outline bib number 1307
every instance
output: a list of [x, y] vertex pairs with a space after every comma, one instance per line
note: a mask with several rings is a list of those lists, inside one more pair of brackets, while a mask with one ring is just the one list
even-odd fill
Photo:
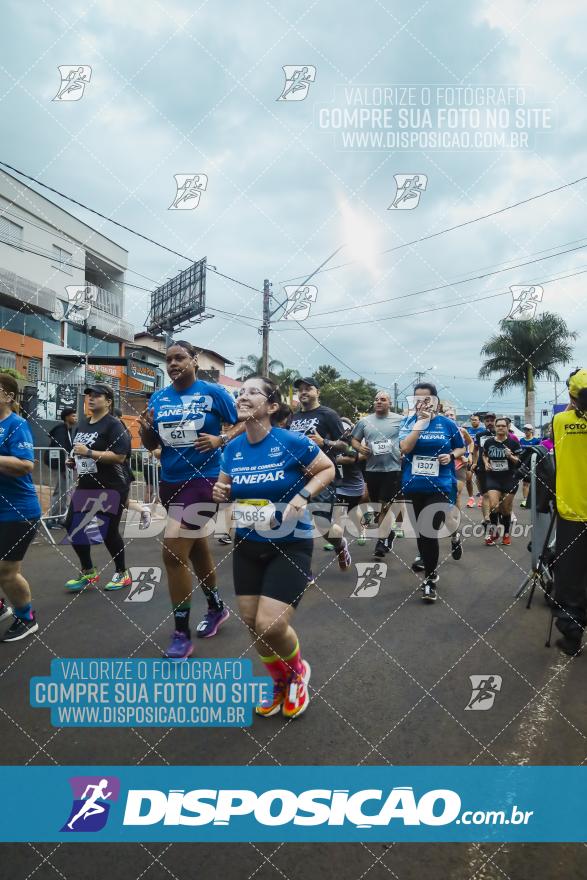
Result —
[[414, 475], [433, 476], [439, 476], [439, 462], [436, 457], [432, 457], [415, 455], [413, 458], [412, 467], [412, 472]]

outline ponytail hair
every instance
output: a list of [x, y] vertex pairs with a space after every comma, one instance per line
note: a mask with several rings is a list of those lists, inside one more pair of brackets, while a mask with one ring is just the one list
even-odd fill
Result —
[[12, 411], [18, 413], [20, 408], [17, 399], [19, 392], [19, 387], [16, 379], [11, 374], [3, 372], [0, 372], [0, 386], [7, 394], [12, 395], [11, 407]]
[[259, 375], [248, 376], [247, 379], [256, 379], [261, 385], [266, 398], [266, 403], [278, 403], [279, 409], [272, 413], [270, 419], [272, 425], [276, 424], [283, 419], [285, 414], [282, 408], [282, 397], [278, 385], [270, 378]]

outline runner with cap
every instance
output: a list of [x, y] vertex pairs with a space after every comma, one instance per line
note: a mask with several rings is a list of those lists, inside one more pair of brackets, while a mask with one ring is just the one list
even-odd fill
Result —
[[197, 379], [198, 357], [196, 348], [187, 341], [179, 340], [169, 345], [166, 352], [166, 363], [171, 385], [154, 393], [140, 420], [141, 441], [148, 451], [161, 446], [161, 477], [159, 485], [160, 500], [170, 515], [163, 544], [163, 560], [166, 570], [175, 627], [165, 656], [172, 659], [185, 659], [193, 653], [193, 646], [189, 624], [192, 598], [192, 568], [198, 579], [208, 605], [206, 615], [197, 628], [198, 638], [212, 638], [230, 615], [217, 589], [216, 571], [206, 535], [200, 534], [216, 511], [212, 499], [212, 488], [219, 474], [221, 451], [227, 441], [244, 429], [240, 425], [222, 434], [222, 424], [236, 425], [237, 415], [234, 397], [219, 384]]
[[552, 421], [556, 470], [556, 543], [554, 564], [555, 604], [556, 626], [562, 634], [556, 645], [570, 657], [581, 652], [583, 635], [587, 619], [587, 378], [587, 369], [578, 369], [568, 378], [569, 403], [565, 411], [555, 414]]
[[[473, 462], [474, 442], [477, 434], [484, 430], [484, 426], [481, 423], [481, 416], [478, 412], [471, 414], [470, 420], [470, 424], [463, 426], [473, 441], [473, 447], [470, 451], [470, 455], [466, 465], [466, 485], [468, 496], [467, 507], [471, 508], [475, 507], [475, 501], [473, 477]], [[478, 494], [478, 506], [482, 507], [482, 495], [479, 489]]]
[[[341, 438], [345, 430], [344, 425], [338, 413], [320, 403], [320, 384], [313, 376], [296, 379], [294, 386], [298, 391], [300, 410], [292, 416], [289, 431], [307, 436], [315, 442], [325, 453], [333, 464], [339, 452], [344, 452], [347, 445]], [[313, 512], [323, 534], [328, 534], [328, 538], [337, 555], [339, 567], [342, 571], [348, 570], [352, 563], [347, 540], [343, 535], [341, 527], [337, 523], [331, 524], [336, 497], [335, 485], [329, 484], [312, 500], [317, 504], [327, 505], [328, 510]], [[325, 529], [330, 524], [330, 530]]]
[[489, 527], [490, 518], [490, 505], [486, 485], [486, 474], [485, 465], [482, 453], [483, 448], [488, 439], [495, 436], [495, 423], [496, 415], [492, 412], [487, 412], [483, 418], [484, 426], [482, 430], [478, 431], [474, 439], [473, 468], [477, 478], [478, 486], [482, 495], [482, 501], [481, 505], [485, 530]]
[[[534, 436], [534, 428], [529, 422], [523, 426], [524, 436], [519, 440], [521, 447], [533, 446], [540, 445], [540, 439]], [[528, 476], [523, 478], [522, 489], [523, 497], [519, 507], [526, 508], [530, 487], [530, 477]]]
[[[358, 421], [352, 433], [352, 444], [357, 453], [366, 452], [367, 457], [365, 475], [370, 501], [380, 506], [377, 523], [382, 526], [393, 502], [399, 499], [401, 491], [401, 471], [399, 441], [399, 427], [404, 417], [391, 411], [391, 396], [387, 391], [379, 390], [374, 398], [374, 412]], [[375, 557], [382, 558], [392, 549], [395, 533], [393, 526], [388, 534], [378, 538], [374, 551]]]
[[34, 455], [32, 434], [26, 420], [17, 414], [18, 382], [11, 376], [0, 372], [0, 586], [8, 601], [0, 597], [0, 622], [12, 618], [12, 623], [0, 638], [4, 642], [18, 641], [31, 635], [39, 629], [32, 603], [30, 585], [21, 572], [22, 561], [34, 537], [41, 514], [41, 509], [32, 479]]
[[488, 437], [482, 447], [485, 475], [485, 482], [490, 508], [490, 528], [484, 543], [488, 546], [495, 546], [498, 540], [498, 524], [500, 520], [504, 528], [502, 542], [505, 546], [511, 544], [510, 534], [513, 502], [518, 486], [516, 471], [520, 463], [520, 442], [510, 435], [507, 420], [504, 416], [495, 420], [495, 436]]
[[219, 504], [234, 500], [233, 516], [237, 525], [232, 556], [234, 585], [241, 617], [248, 627], [254, 646], [274, 683], [273, 694], [256, 708], [257, 713], [265, 717], [281, 713], [287, 718], [297, 717], [307, 709], [310, 665], [302, 656], [298, 636], [290, 623], [310, 579], [313, 544], [311, 519], [307, 506], [334, 478], [335, 468], [328, 456], [302, 431], [292, 432], [273, 426], [280, 406], [280, 393], [275, 383], [263, 376], [247, 378], [240, 389], [237, 404], [239, 418], [246, 427], [246, 432], [229, 443], [223, 453], [220, 474], [212, 495]]
[[126, 566], [124, 542], [119, 530], [120, 522], [128, 495], [128, 481], [124, 463], [130, 453], [130, 438], [124, 425], [112, 414], [114, 395], [110, 385], [97, 382], [86, 387], [84, 391], [88, 416], [84, 416], [77, 425], [72, 448], [72, 456], [66, 464], [77, 473], [77, 484], [72, 494], [65, 522], [65, 527], [74, 550], [80, 561], [81, 567], [79, 576], [68, 580], [65, 586], [69, 591], [79, 592], [99, 581], [99, 574], [92, 560], [91, 547], [101, 537], [115, 565], [115, 572], [103, 588], [109, 591], [131, 586], [132, 580]]

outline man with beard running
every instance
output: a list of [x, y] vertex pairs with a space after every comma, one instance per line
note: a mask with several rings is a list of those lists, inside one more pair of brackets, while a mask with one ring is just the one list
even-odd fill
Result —
[[[388, 392], [379, 390], [374, 401], [374, 413], [359, 420], [352, 432], [352, 445], [357, 452], [366, 451], [367, 456], [365, 477], [371, 502], [381, 505], [378, 520], [379, 526], [383, 523], [393, 501], [399, 496], [401, 489], [401, 471], [399, 441], [399, 426], [404, 417], [391, 411], [391, 398]], [[374, 553], [377, 558], [383, 558], [392, 548], [395, 533], [393, 527], [387, 536], [378, 538]]]
[[[334, 463], [337, 453], [345, 451], [347, 444], [341, 440], [345, 427], [339, 415], [334, 410], [320, 404], [320, 384], [314, 377], [307, 377], [296, 380], [294, 386], [298, 391], [301, 409], [291, 419], [289, 431], [308, 436], [329, 458]], [[352, 563], [347, 540], [342, 534], [342, 528], [338, 525], [333, 523], [327, 535], [337, 555], [339, 567], [342, 571], [348, 570]], [[316, 503], [330, 506], [329, 511], [316, 511], [313, 516], [327, 524], [331, 522], [333, 507], [336, 503], [336, 491], [334, 485], [329, 485], [312, 499]]]
[[484, 429], [478, 432], [474, 438], [473, 470], [476, 474], [479, 488], [482, 494], [482, 503], [483, 523], [486, 530], [489, 524], [490, 506], [486, 483], [486, 470], [483, 455], [483, 449], [486, 443], [490, 438], [495, 436], [495, 425], [496, 417], [495, 413], [489, 412], [484, 415]]

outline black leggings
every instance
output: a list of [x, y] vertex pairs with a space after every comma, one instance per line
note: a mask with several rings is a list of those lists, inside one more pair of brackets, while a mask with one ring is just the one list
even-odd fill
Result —
[[[97, 516], [100, 523], [99, 530], [103, 538], [103, 542], [115, 563], [116, 571], [120, 572], [126, 570], [125, 555], [125, 545], [119, 529], [121, 519], [127, 499], [127, 495], [121, 495], [118, 508], [113, 507], [112, 511], [100, 511]], [[78, 530], [73, 526], [74, 515], [75, 497], [74, 491], [66, 516], [65, 527], [70, 536], [72, 531], [76, 532], [71, 541], [74, 550], [80, 561], [82, 570], [89, 570], [93, 568], [91, 553], [91, 545], [86, 528]]]
[[[431, 536], [435, 531], [436, 535], [445, 522], [446, 515], [444, 510], [437, 510], [430, 522], [430, 517], [421, 517], [422, 512], [428, 507], [435, 504], [442, 505], [446, 508], [449, 503], [445, 494], [438, 492], [422, 494], [406, 494], [406, 499], [412, 502], [416, 522], [412, 524], [416, 532], [418, 550], [423, 562], [426, 577], [434, 573], [438, 565], [439, 553], [439, 538]], [[424, 533], [421, 533], [420, 528], [424, 528]]]
[[577, 625], [584, 626], [587, 620], [587, 522], [566, 520], [557, 514], [555, 556], [553, 564], [555, 589], [555, 599], [559, 607], [559, 613], [566, 611]]

